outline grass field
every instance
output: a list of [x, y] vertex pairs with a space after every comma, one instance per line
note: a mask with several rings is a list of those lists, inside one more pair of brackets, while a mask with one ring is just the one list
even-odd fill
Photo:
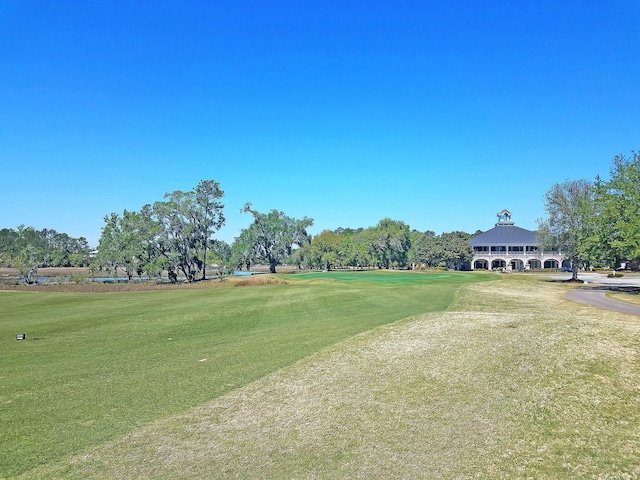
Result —
[[[30, 291], [0, 291], [0, 445], [0, 478], [19, 475], [51, 478], [46, 469], [110, 440], [121, 438], [158, 421], [189, 412], [296, 362], [372, 328], [428, 312], [441, 312], [449, 306], [461, 285], [496, 278], [487, 274], [437, 274], [401, 272], [348, 272], [279, 276], [279, 284], [234, 288], [168, 289], [111, 293], [60, 293], [41, 288]], [[27, 333], [27, 341], [15, 341], [16, 333]], [[100, 471], [79, 476], [101, 477]], [[53, 475], [63, 479], [72, 473]], [[105, 473], [104, 478], [120, 477]]]
[[[23, 479], [254, 478], [575, 478], [640, 479], [640, 319], [571, 302], [563, 294], [574, 286], [523, 275], [428, 275], [376, 272], [286, 276], [286, 284], [252, 287], [107, 294], [63, 294], [0, 292], [2, 337], [1, 350], [2, 475]], [[13, 334], [23, 331], [42, 340], [14, 341]]]
[[640, 292], [636, 291], [632, 293], [618, 292], [613, 291], [609, 292], [606, 292], [606, 296], [612, 299], [638, 305], [640, 305]]

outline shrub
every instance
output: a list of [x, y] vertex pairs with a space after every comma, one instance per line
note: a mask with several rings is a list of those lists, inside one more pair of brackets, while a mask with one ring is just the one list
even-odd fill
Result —
[[81, 272], [75, 273], [76, 272], [72, 272], [68, 274], [68, 282], [71, 283], [83, 283], [87, 282], [87, 280], [86, 275]]

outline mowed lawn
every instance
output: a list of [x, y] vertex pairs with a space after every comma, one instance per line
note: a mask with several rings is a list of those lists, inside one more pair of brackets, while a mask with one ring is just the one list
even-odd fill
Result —
[[238, 478], [441, 479], [501, 478], [546, 479], [640, 479], [640, 320], [636, 317], [570, 302], [564, 295], [569, 286], [526, 276], [506, 275], [496, 281], [462, 284], [447, 310], [421, 314], [359, 333], [180, 415], [169, 416], [97, 446], [25, 473], [19, 478], [108, 479], [172, 478], [188, 479]]
[[[187, 412], [242, 387], [361, 332], [427, 312], [447, 310], [461, 285], [492, 279], [494, 275], [466, 273], [354, 272], [288, 275], [284, 284], [190, 290], [166, 290], [120, 293], [48, 293], [45, 288], [37, 291], [0, 291], [0, 478], [39, 472], [35, 467], [54, 465], [104, 442], [121, 437], [157, 421]], [[27, 341], [15, 341], [17, 333], [26, 333]], [[79, 476], [101, 476], [97, 471]]]

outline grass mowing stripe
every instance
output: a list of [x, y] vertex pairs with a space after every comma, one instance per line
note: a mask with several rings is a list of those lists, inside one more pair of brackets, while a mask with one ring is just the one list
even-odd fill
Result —
[[[325, 281], [315, 284], [320, 278], [288, 277], [289, 284], [205, 290], [146, 291], [115, 294], [83, 294], [32, 292], [0, 292], [0, 420], [3, 426], [0, 432], [0, 477], [18, 474], [144, 425], [154, 420], [185, 411], [305, 357], [326, 346], [373, 327], [427, 311], [446, 309], [459, 285], [490, 278], [480, 274], [460, 274], [434, 281], [428, 274], [369, 272], [355, 280], [325, 275]], [[27, 333], [27, 341], [15, 341], [15, 333]]]
[[640, 323], [639, 318], [573, 303], [565, 298], [566, 284], [554, 284], [527, 276], [509, 275], [496, 282], [465, 285], [445, 312], [428, 313], [366, 331], [185, 413], [164, 419], [71, 457], [27, 472], [21, 479], [148, 478], [382, 478], [584, 478], [621, 479], [640, 478], [640, 363]]

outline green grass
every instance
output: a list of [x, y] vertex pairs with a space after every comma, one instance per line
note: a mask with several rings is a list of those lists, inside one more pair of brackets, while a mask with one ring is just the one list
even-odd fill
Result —
[[[414, 315], [447, 309], [461, 284], [496, 278], [487, 274], [437, 274], [402, 272], [332, 272], [286, 276], [287, 284], [252, 287], [132, 292], [115, 294], [24, 292], [0, 292], [0, 478], [21, 474], [42, 465], [51, 464], [166, 417], [188, 411], [358, 333]], [[16, 333], [27, 333], [27, 341], [15, 341]]]
[[616, 300], [625, 302], [637, 305], [640, 305], [640, 294], [637, 292], [624, 292], [608, 291], [605, 295], [610, 298]]
[[368, 330], [183, 414], [172, 416], [59, 462], [29, 472], [22, 478], [63, 479], [214, 478], [524, 478], [547, 479], [570, 478], [629, 479], [640, 477], [640, 319], [571, 302], [564, 295], [569, 286], [523, 276], [504, 276], [499, 281], [464, 284], [446, 311], [423, 314]]
[[308, 280], [322, 280], [347, 282], [356, 281], [390, 285], [412, 285], [430, 283], [441, 283], [442, 279], [449, 279], [447, 283], [452, 282], [458, 283], [460, 273], [431, 273], [392, 271], [333, 271], [331, 272], [312, 272], [296, 275], [296, 277]]

